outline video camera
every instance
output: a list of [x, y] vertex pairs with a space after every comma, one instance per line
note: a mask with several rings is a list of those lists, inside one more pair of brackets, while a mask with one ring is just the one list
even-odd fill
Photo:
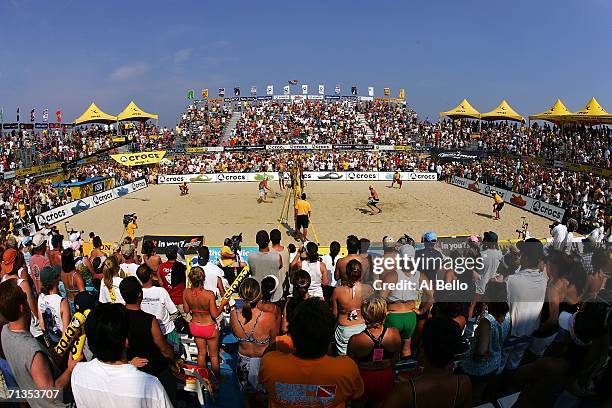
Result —
[[243, 239], [242, 237], [242, 233], [240, 233], [240, 234], [232, 236], [230, 239], [231, 243], [230, 248], [231, 249], [233, 253], [237, 254], [241, 249], [241, 243]]
[[135, 212], [130, 214], [124, 214], [123, 217], [123, 221], [124, 227], [127, 227], [128, 224], [136, 220], [137, 217]]

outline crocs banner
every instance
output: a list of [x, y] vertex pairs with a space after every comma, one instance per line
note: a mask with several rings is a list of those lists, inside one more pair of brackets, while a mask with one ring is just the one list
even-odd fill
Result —
[[160, 162], [163, 158], [166, 153], [165, 149], [164, 151], [156, 151], [144, 152], [121, 154], [114, 154], [110, 155], [116, 162], [126, 166], [134, 166], [152, 164], [156, 164]]

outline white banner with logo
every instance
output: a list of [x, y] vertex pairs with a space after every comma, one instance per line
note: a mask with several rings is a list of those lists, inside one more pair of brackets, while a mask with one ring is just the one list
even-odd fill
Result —
[[489, 197], [491, 197], [491, 191], [494, 190], [508, 203], [525, 210], [541, 216], [551, 220], [562, 221], [565, 213], [564, 209], [528, 196], [513, 192], [509, 190], [491, 186], [486, 184], [465, 178], [453, 176], [450, 182], [454, 185], [462, 187]]
[[44, 223], [53, 224], [61, 221], [79, 213], [121, 197], [136, 191], [146, 188], [147, 184], [146, 180], [142, 179], [125, 185], [121, 186], [90, 196], [78, 200], [53, 209], [37, 215], [36, 219], [40, 228]]
[[[258, 182], [266, 179], [272, 181], [279, 181], [279, 172], [258, 172], [256, 173], [227, 173], [205, 174], [186, 174], [182, 175], [174, 174], [158, 176], [158, 184], [164, 184], [199, 183], [222, 182]], [[306, 171], [303, 178], [308, 181], [392, 181], [394, 172], [359, 172], [313, 171], [315, 172]], [[404, 181], [437, 181], [437, 173], [433, 172], [400, 172], [400, 178]], [[283, 178], [289, 180], [289, 173], [285, 172]]]
[[12, 171], [5, 171], [3, 174], [3, 179], [5, 179], [6, 180], [15, 178], [16, 174], [16, 171], [14, 170], [10, 170]]

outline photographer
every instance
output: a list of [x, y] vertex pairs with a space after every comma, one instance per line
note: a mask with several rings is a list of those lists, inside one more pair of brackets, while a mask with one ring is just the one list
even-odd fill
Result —
[[[137, 217], [134, 213], [132, 215], [128, 217], [124, 216], [124, 224], [125, 226], [124, 231], [124, 235], [132, 240], [132, 241], [135, 245], [135, 230], [138, 229], [137, 221]], [[126, 225], [127, 218], [129, 220]]]

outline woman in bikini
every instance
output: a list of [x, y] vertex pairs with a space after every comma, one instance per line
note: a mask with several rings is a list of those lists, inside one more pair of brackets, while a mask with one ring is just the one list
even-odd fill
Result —
[[278, 321], [274, 311], [270, 310], [269, 305], [262, 301], [262, 291], [259, 283], [254, 278], [246, 278], [242, 283], [239, 290], [240, 297], [243, 301], [242, 308], [232, 311], [230, 321], [233, 332], [239, 343], [238, 356], [236, 371], [240, 386], [245, 398], [244, 403], [245, 407], [256, 407], [256, 396], [260, 364], [261, 358], [269, 344], [273, 342], [278, 333]]
[[229, 301], [224, 298], [218, 308], [215, 301], [215, 294], [211, 291], [204, 288], [205, 275], [202, 267], [194, 267], [190, 269], [189, 278], [191, 287], [184, 290], [183, 297], [183, 306], [185, 314], [190, 313], [192, 318], [189, 327], [198, 348], [198, 368], [206, 369], [206, 363], [207, 351], [210, 358], [213, 373], [218, 379], [220, 376], [220, 366], [218, 353], [219, 335], [216, 319], [222, 311], [224, 305]]
[[74, 301], [76, 294], [82, 291], [85, 291], [85, 283], [81, 275], [76, 271], [76, 264], [74, 256], [74, 252], [72, 248], [67, 248], [62, 251], [61, 260], [62, 268], [61, 275], [61, 279], [64, 289], [62, 296], [68, 300], [71, 315], [75, 314]]
[[399, 331], [394, 327], [387, 328], [384, 324], [387, 312], [387, 303], [382, 297], [371, 297], [365, 299], [361, 307], [361, 311], [366, 323], [366, 329], [362, 332], [351, 337], [348, 344], [347, 353], [357, 363], [364, 385], [364, 394], [356, 401], [352, 401], [355, 407], [368, 404], [373, 406], [380, 407], [391, 391], [394, 383], [393, 372], [393, 367], [399, 358], [402, 345], [401, 337]]
[[353, 259], [346, 265], [347, 280], [342, 282], [341, 286], [335, 288], [332, 297], [332, 313], [337, 319], [337, 324], [335, 332], [335, 338], [336, 354], [341, 355], [346, 355], [348, 342], [351, 336], [362, 332], [366, 327], [361, 312], [361, 307], [362, 301], [371, 295], [373, 291], [372, 287], [360, 282], [362, 271], [361, 263], [357, 259]]

